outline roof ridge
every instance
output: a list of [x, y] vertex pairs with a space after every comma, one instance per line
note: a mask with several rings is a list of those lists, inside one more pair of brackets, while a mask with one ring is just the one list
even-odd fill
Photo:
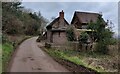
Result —
[[84, 13], [91, 14], [95, 14], [100, 15], [100, 13], [89, 12], [87, 11], [88, 12], [82, 11], [75, 11], [75, 13]]

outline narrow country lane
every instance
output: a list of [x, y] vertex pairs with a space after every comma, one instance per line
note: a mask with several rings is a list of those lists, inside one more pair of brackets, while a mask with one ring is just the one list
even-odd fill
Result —
[[68, 70], [61, 65], [55, 61], [48, 55], [38, 47], [36, 41], [37, 37], [33, 37], [33, 38], [28, 39], [23, 42], [19, 47], [17, 50], [17, 52], [16, 52], [14, 57], [13, 57], [11, 65], [9, 71], [12, 72], [68, 72]]

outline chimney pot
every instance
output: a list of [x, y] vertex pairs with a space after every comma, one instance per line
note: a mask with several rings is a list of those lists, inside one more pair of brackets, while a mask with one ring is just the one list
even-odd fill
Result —
[[63, 9], [60, 13], [59, 11], [59, 16], [60, 18], [64, 18], [64, 14]]

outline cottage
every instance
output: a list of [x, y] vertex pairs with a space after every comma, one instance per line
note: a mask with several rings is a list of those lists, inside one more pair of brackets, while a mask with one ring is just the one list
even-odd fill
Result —
[[[65, 44], [67, 41], [66, 30], [68, 27], [69, 26], [70, 26], [68, 22], [66, 21], [64, 17], [64, 14], [63, 9], [60, 13], [59, 11], [59, 17], [58, 17], [52, 21], [49, 25], [46, 26], [47, 31], [46, 34], [46, 38], [47, 42], [49, 42], [55, 44]], [[74, 29], [74, 33], [75, 33], [76, 40], [78, 40], [79, 35], [80, 37], [81, 32], [82, 32], [86, 31], [89, 35], [89, 40], [87, 41], [93, 41], [94, 39], [93, 37], [92, 39], [91, 31], [90, 29], [87, 29], [88, 24], [92, 21], [92, 22], [96, 22], [98, 18], [98, 16], [102, 15], [98, 13], [83, 12], [81, 12], [75, 11], [75, 12], [72, 19], [71, 24], [71, 25]], [[104, 19], [103, 21], [105, 22]]]
[[[98, 13], [82, 12], [76, 11], [75, 11], [74, 15], [72, 19], [71, 24], [75, 29], [76, 39], [78, 39], [78, 38], [80, 34], [80, 33], [86, 31], [89, 35], [91, 32], [91, 30], [89, 29], [87, 29], [87, 27], [90, 22], [95, 22], [93, 23], [97, 22], [98, 16], [102, 15]], [[105, 22], [104, 19], [103, 22]], [[91, 36], [90, 38], [92, 38]]]
[[71, 24], [75, 26], [75, 28], [80, 29], [86, 29], [89, 22], [90, 24], [91, 20], [92, 22], [96, 22], [98, 18], [99, 14], [100, 15], [102, 14], [97, 13], [83, 12], [81, 12], [75, 11], [73, 18], [71, 22]]
[[58, 17], [51, 22], [46, 28], [47, 28], [47, 35], [46, 33], [47, 37], [47, 41], [54, 44], [64, 44], [67, 40], [66, 34], [66, 30], [69, 25], [69, 23], [65, 20], [64, 15], [63, 9], [60, 13], [59, 11], [59, 17]]

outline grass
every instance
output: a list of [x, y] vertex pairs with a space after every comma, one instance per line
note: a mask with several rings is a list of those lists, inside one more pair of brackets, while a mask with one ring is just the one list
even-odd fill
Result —
[[2, 44], [0, 44], [0, 74], [2, 73]]
[[60, 49], [62, 50], [59, 49], [59, 50], [56, 48], [48, 48], [50, 49], [46, 48], [44, 50], [53, 57], [60, 59], [64, 59], [74, 63], [78, 65], [82, 65], [83, 66], [94, 70], [103, 74], [106, 74], [106, 72], [116, 72], [117, 70], [118, 69], [111, 67], [113, 66], [117, 66], [117, 62], [115, 61], [117, 61], [115, 57], [110, 55], [104, 55], [99, 53], [91, 52], [80, 52], [76, 51], [67, 49], [69, 50], [64, 50]]
[[78, 65], [86, 66], [86, 65], [79, 57], [75, 56], [71, 57], [68, 57], [64, 58]]
[[104, 70], [99, 68], [99, 69], [96, 68], [92, 66], [90, 66], [77, 56], [72, 56], [74, 57], [68, 57], [64, 59], [71, 61], [70, 62], [76, 63], [75, 64], [84, 66], [85, 67], [89, 68], [98, 72], [106, 72]]
[[[78, 55], [83, 61], [87, 63], [91, 62], [89, 65], [89, 66], [99, 70], [99, 68], [101, 73], [101, 71], [104, 72], [116, 72], [117, 70], [117, 68], [116, 68], [118, 65], [118, 60], [117, 62], [118, 57], [117, 56], [118, 56], [116, 53], [116, 56], [108, 55], [103, 54], [105, 55], [99, 53], [91, 52], [80, 52]], [[112, 66], [117, 66], [115, 67]]]
[[4, 71], [5, 69], [5, 68], [8, 64], [9, 59], [10, 61], [11, 54], [13, 51], [13, 47], [11, 43], [4, 43], [3, 45], [2, 43], [2, 48], [3, 52], [2, 57], [2, 63], [3, 67], [2, 65], [3, 69]]
[[78, 65], [82, 65], [83, 66], [94, 70], [98, 72], [105, 72], [103, 69], [99, 68], [99, 69], [92, 66], [89, 66], [82, 58], [84, 57], [80, 58], [79, 56], [70, 56], [68, 57], [63, 58], [67, 60], [68, 60]]
[[80, 58], [77, 54], [79, 54], [74, 52], [75, 51], [69, 51], [71, 50], [67, 51], [69, 50], [65, 51], [61, 50], [63, 51], [59, 50], [50, 48], [51, 49], [45, 49], [45, 51], [53, 57], [61, 59], [64, 59], [74, 63], [78, 65], [82, 65], [83, 66], [94, 70], [98, 72], [104, 72], [106, 71], [100, 68], [96, 68], [92, 66], [90, 66], [86, 63], [83, 61], [82, 57], [83, 58], [81, 55], [82, 58]]

